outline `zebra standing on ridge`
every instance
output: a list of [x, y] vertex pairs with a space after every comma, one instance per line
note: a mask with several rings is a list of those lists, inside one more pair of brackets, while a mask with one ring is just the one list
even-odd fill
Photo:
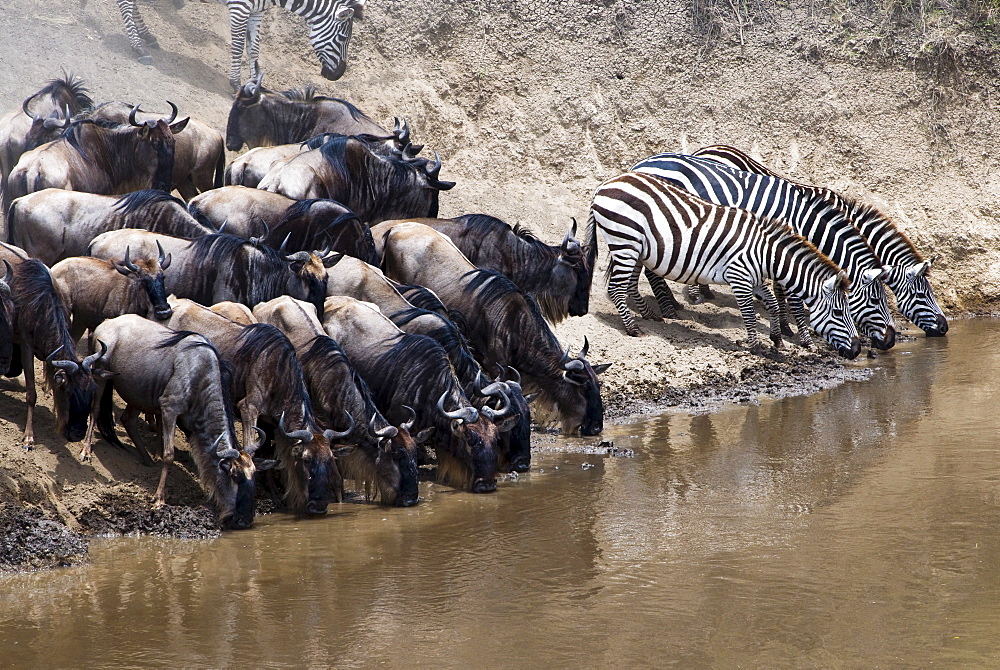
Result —
[[789, 180], [731, 146], [715, 145], [698, 150], [693, 154], [748, 172], [770, 176], [792, 182], [801, 190], [811, 193], [833, 205], [845, 214], [868, 242], [883, 265], [888, 266], [884, 281], [896, 297], [897, 305], [902, 313], [930, 337], [944, 336], [948, 330], [948, 322], [935, 298], [926, 274], [934, 260], [924, 260], [907, 236], [897, 228], [888, 217], [876, 208], [853, 199], [827, 188], [812, 186]]
[[[238, 91], [241, 83], [241, 62], [245, 47], [251, 67], [251, 76], [256, 76], [262, 72], [258, 62], [259, 48], [259, 31], [264, 11], [272, 6], [282, 7], [304, 18], [310, 29], [310, 41], [322, 65], [321, 73], [326, 79], [337, 80], [342, 76], [347, 67], [347, 49], [351, 37], [354, 19], [362, 19], [366, 0], [225, 0], [229, 11], [231, 39], [231, 59], [230, 82], [234, 91]], [[141, 64], [153, 64], [146, 47], [158, 48], [158, 43], [145, 24], [135, 0], [116, 0], [124, 22], [126, 35]], [[184, 0], [172, 0], [177, 8], [184, 6]]]
[[[626, 296], [633, 298], [646, 317], [650, 311], [638, 291], [638, 275], [643, 266], [662, 278], [685, 283], [726, 283], [731, 286], [747, 330], [750, 349], [759, 349], [753, 295], [762, 296], [772, 314], [770, 336], [776, 347], [781, 347], [781, 335], [777, 322], [777, 303], [763, 281], [771, 279], [807, 304], [813, 326], [843, 357], [854, 358], [860, 353], [860, 340], [848, 307], [845, 289], [850, 282], [846, 274], [811, 244], [779, 222], [761, 218], [739, 208], [712, 204], [653, 175], [631, 172], [609, 180], [597, 189], [590, 214], [609, 246], [608, 293], [623, 320], [627, 334], [634, 336], [641, 334], [626, 303]], [[800, 320], [802, 332], [809, 326]]]
[[230, 18], [230, 28], [232, 40], [230, 82], [234, 91], [239, 91], [241, 83], [241, 59], [246, 45], [252, 77], [263, 73], [258, 63], [259, 45], [259, 30], [264, 11], [271, 6], [282, 7], [303, 17], [310, 28], [310, 41], [322, 65], [321, 75], [330, 80], [337, 80], [343, 75], [347, 65], [347, 49], [352, 33], [354, 19], [362, 20], [366, 0], [227, 0]]
[[[891, 348], [895, 342], [895, 331], [882, 279], [886, 272], [872, 249], [844, 214], [827, 202], [803, 192], [787, 181], [737, 170], [708, 159], [676, 154], [664, 153], [645, 159], [634, 166], [631, 170], [651, 174], [712, 203], [743, 208], [763, 219], [776, 218], [813, 244], [834, 263], [846, 271], [852, 282], [852, 290], [849, 297], [852, 313], [864, 334], [871, 339], [872, 346], [883, 350]], [[801, 308], [794, 298], [790, 300], [793, 310]]]

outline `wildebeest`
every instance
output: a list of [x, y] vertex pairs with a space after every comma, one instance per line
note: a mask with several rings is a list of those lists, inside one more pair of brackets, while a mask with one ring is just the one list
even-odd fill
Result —
[[212, 311], [230, 320], [243, 325], [248, 325], [258, 322], [250, 309], [245, 305], [230, 301], [223, 301], [209, 306]]
[[351, 362], [373, 390], [377, 404], [391, 422], [408, 420], [403, 406], [412, 407], [416, 414], [414, 425], [422, 429], [433, 427], [432, 439], [437, 456], [439, 481], [477, 493], [492, 492], [496, 487], [497, 458], [496, 453], [497, 426], [470, 403], [455, 376], [444, 349], [431, 338], [402, 332], [373, 306], [350, 297], [327, 297], [323, 314], [323, 325], [328, 335], [340, 343]]
[[[249, 443], [259, 421], [274, 431], [276, 457], [285, 466], [281, 469], [289, 506], [298, 513], [325, 514], [332, 492], [338, 501], [342, 500], [342, 481], [331, 451], [331, 442], [347, 436], [354, 429], [352, 424], [344, 431], [320, 430], [313, 418], [311, 399], [303, 381], [303, 373], [293, 347], [286, 336], [273, 326], [259, 323], [246, 326], [233, 322], [203, 306], [186, 299], [170, 299], [174, 312], [167, 325], [173, 329], [197, 332], [207, 338], [234, 370], [232, 395], [243, 425], [244, 443]], [[338, 416], [340, 424], [353, 423], [352, 416]]]
[[89, 257], [75, 257], [66, 259], [53, 266], [51, 271], [54, 282], [71, 316], [72, 321], [71, 334], [77, 341], [87, 329], [92, 330], [105, 320], [125, 314], [136, 314], [162, 321], [170, 318], [171, 311], [164, 288], [164, 272], [171, 264], [171, 258], [160, 247], [157, 258], [130, 258], [128, 248], [121, 261], [110, 261]]
[[226, 167], [224, 175], [224, 184], [256, 188], [264, 177], [273, 169], [283, 164], [300, 153], [311, 149], [303, 143], [295, 143], [270, 147], [257, 147], [237, 157]]
[[326, 290], [327, 273], [321, 258], [312, 252], [300, 251], [286, 255], [270, 247], [225, 234], [216, 234], [195, 239], [182, 249], [173, 251], [175, 268], [166, 276], [166, 292], [206, 305], [227, 300], [238, 302], [250, 307], [282, 295], [287, 295], [310, 302], [321, 309]]
[[256, 306], [253, 312], [260, 320], [278, 327], [289, 337], [299, 357], [318, 421], [323, 426], [345, 413], [358, 418], [353, 434], [345, 441], [356, 441], [357, 448], [339, 448], [338, 461], [343, 477], [362, 483], [369, 499], [374, 493], [383, 505], [409, 506], [418, 502], [417, 445], [428, 438], [433, 429], [427, 429], [412, 437], [413, 418], [401, 421], [398, 426], [391, 426], [376, 406], [370, 388], [350, 363], [340, 346], [326, 334], [316, 316], [315, 308], [308, 303], [284, 296]]
[[32, 193], [16, 200], [10, 208], [7, 227], [9, 240], [50, 266], [65, 258], [85, 255], [92, 240], [106, 231], [122, 229], [141, 229], [189, 239], [213, 233], [214, 229], [200, 224], [189, 215], [183, 202], [160, 190], [145, 190], [133, 192], [123, 196], [110, 196], [53, 188]]
[[70, 122], [64, 134], [58, 139], [23, 154], [11, 172], [4, 194], [4, 211], [18, 197], [50, 187], [101, 194], [119, 194], [147, 188], [170, 191], [175, 145], [174, 134], [182, 132], [189, 119], [174, 122], [177, 107], [171, 104], [174, 112], [169, 119], [150, 120], [142, 123], [135, 122], [136, 107], [131, 112], [128, 125], [85, 119]]
[[585, 245], [576, 238], [576, 220], [569, 229], [559, 246], [545, 244], [527, 229], [518, 225], [510, 226], [498, 218], [481, 214], [470, 214], [451, 219], [420, 219], [419, 222], [434, 228], [451, 239], [459, 250], [477, 267], [499, 271], [522, 290], [535, 298], [547, 319], [555, 324], [570, 316], [583, 316], [588, 312], [590, 293], [597, 250], [594, 227], [588, 227]]
[[24, 152], [56, 139], [63, 131], [63, 122], [94, 105], [89, 92], [80, 79], [64, 72], [63, 77], [50, 80], [44, 87], [24, 100], [21, 107], [0, 117], [0, 189], [4, 188], [8, 175]]
[[262, 238], [267, 245], [289, 251], [309, 250], [322, 248], [342, 252], [369, 262], [375, 262], [375, 248], [368, 226], [360, 221], [351, 211], [336, 201], [317, 199], [295, 201], [276, 193], [237, 186], [228, 186], [200, 195], [189, 203], [188, 208], [191, 214], [205, 225], [224, 229], [225, 233], [249, 239], [255, 237]]
[[401, 282], [425, 286], [435, 292], [450, 311], [460, 314], [459, 323], [486, 369], [511, 366], [522, 375], [527, 391], [539, 393], [540, 403], [552, 409], [561, 422], [564, 432], [595, 436], [603, 430], [603, 408], [597, 375], [605, 370], [610, 364], [592, 366], [586, 359], [586, 343], [578, 357], [570, 357], [568, 349], [564, 352], [535, 301], [523, 293], [508, 279], [496, 271], [478, 269], [467, 260], [449, 239], [431, 228], [415, 222], [387, 222], [373, 228], [373, 236], [384, 244], [383, 263], [387, 275]]
[[77, 358], [75, 342], [70, 333], [69, 314], [57, 291], [48, 268], [38, 260], [28, 258], [22, 250], [7, 244], [0, 244], [0, 259], [5, 260], [14, 268], [10, 285], [14, 307], [14, 321], [13, 340], [15, 347], [5, 376], [12, 377], [24, 372], [28, 410], [23, 442], [25, 448], [30, 449], [34, 443], [33, 420], [37, 396], [33, 359], [44, 361], [44, 375], [47, 385], [52, 391], [58, 431], [71, 443], [87, 438], [90, 442], [88, 423], [96, 388], [91, 367], [96, 357]]
[[[171, 177], [172, 185], [185, 199], [189, 199], [200, 193], [223, 185], [225, 170], [225, 148], [222, 134], [207, 124], [194, 118], [189, 118], [184, 132], [175, 136], [174, 162]], [[86, 114], [86, 118], [123, 124], [128, 123], [132, 105], [122, 102], [114, 101], [99, 105]], [[141, 113], [136, 117], [141, 122], [155, 120], [155, 115], [148, 113]]]
[[175, 259], [178, 253], [190, 245], [191, 240], [142, 230], [130, 229], [122, 229], [107, 232], [97, 236], [91, 243], [87, 250], [87, 255], [106, 260], [112, 261], [122, 258], [126, 249], [130, 250], [132, 258], [157, 258], [161, 250]]
[[[444, 348], [466, 395], [476, 408], [491, 413], [507, 402], [512, 405], [503, 416], [498, 413], [500, 436], [498, 443], [498, 464], [501, 470], [527, 471], [530, 467], [530, 411], [517, 383], [513, 388], [499, 380], [489, 380], [470, 350], [467, 340], [454, 323], [440, 313], [416, 307], [408, 302], [394, 285], [379, 269], [360, 260], [346, 256], [339, 256], [329, 263], [327, 296], [347, 296], [375, 304], [398, 327], [406, 333], [430, 336]], [[494, 408], [490, 403], [499, 403]]]
[[303, 89], [278, 92], [262, 87], [262, 75], [249, 80], [237, 93], [229, 115], [226, 134], [226, 148], [236, 152], [245, 144], [250, 148], [286, 145], [305, 141], [322, 133], [389, 135], [388, 131], [347, 101], [322, 95], [313, 87]]
[[115, 433], [112, 392], [116, 390], [127, 406], [121, 421], [141, 454], [146, 450], [136, 439], [139, 411], [158, 412], [162, 429], [162, 467], [153, 507], [164, 506], [167, 474], [174, 457], [174, 427], [180, 427], [187, 437], [203, 488], [216, 503], [219, 518], [224, 527], [247, 528], [253, 525], [255, 490], [255, 472], [273, 467], [275, 461], [254, 462], [252, 456], [258, 445], [248, 445], [241, 450], [234, 427], [231, 404], [223, 378], [223, 365], [217, 352], [205, 338], [191, 332], [177, 332], [135, 315], [125, 315], [104, 322], [93, 333], [92, 341], [101, 349], [106, 349], [100, 359], [101, 368], [114, 376], [104, 384], [98, 419], [101, 434], [116, 446], [124, 447]]
[[361, 221], [372, 224], [385, 220], [412, 217], [437, 217], [439, 192], [453, 188], [456, 183], [439, 180], [441, 162], [438, 156], [433, 163], [424, 159], [410, 159], [385, 151], [384, 144], [354, 136], [348, 137], [336, 136], [315, 150], [299, 154], [267, 175], [258, 187], [298, 200], [320, 198], [336, 200], [354, 212]]

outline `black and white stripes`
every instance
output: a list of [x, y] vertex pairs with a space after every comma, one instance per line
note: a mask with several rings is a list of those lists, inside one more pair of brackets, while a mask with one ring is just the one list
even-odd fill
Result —
[[637, 290], [638, 275], [643, 266], [662, 278], [685, 283], [725, 283], [731, 286], [747, 328], [750, 347], [758, 346], [753, 296], [762, 297], [772, 311], [771, 340], [780, 345], [776, 302], [763, 280], [772, 279], [792, 295], [800, 297], [808, 307], [813, 327], [844, 356], [853, 358], [860, 352], [860, 342], [848, 308], [845, 288], [849, 280], [834, 263], [817, 251], [815, 247], [780, 223], [757, 217], [742, 209], [709, 203], [653, 175], [631, 172], [607, 181], [597, 190], [590, 213], [609, 246], [608, 292], [631, 335], [640, 334], [625, 299], [631, 297], [646, 317], [651, 313]]
[[328, 79], [337, 81], [346, 70], [348, 45], [351, 37], [354, 19], [362, 16], [365, 0], [226, 0], [229, 11], [232, 44], [230, 82], [235, 91], [239, 89], [241, 81], [240, 75], [242, 55], [246, 46], [252, 77], [261, 72], [257, 61], [259, 53], [259, 30], [264, 11], [271, 6], [282, 7], [304, 18], [310, 29], [310, 41], [322, 65], [321, 75]]

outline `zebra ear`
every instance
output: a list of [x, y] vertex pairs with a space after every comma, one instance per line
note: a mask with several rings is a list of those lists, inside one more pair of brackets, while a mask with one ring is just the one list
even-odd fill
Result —
[[866, 283], [870, 283], [878, 280], [882, 278], [886, 273], [886, 268], [871, 268], [873, 269], [868, 269], [863, 272], [863, 276]]
[[345, 22], [350, 20], [354, 17], [355, 11], [352, 7], [345, 7], [338, 10], [335, 14], [335, 19], [338, 21]]
[[925, 276], [932, 262], [931, 260], [927, 260], [912, 266], [908, 269], [907, 274], [908, 274], [914, 277]]

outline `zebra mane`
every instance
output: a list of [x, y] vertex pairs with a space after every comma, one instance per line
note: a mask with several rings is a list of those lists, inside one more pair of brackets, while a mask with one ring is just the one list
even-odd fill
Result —
[[757, 217], [755, 214], [756, 225], [760, 226], [766, 232], [780, 236], [786, 236], [791, 238], [805, 247], [817, 257], [817, 261], [830, 270], [835, 273], [839, 273], [842, 269], [810, 241], [796, 232], [782, 221], [774, 218]]
[[851, 196], [838, 192], [834, 192], [851, 211], [845, 212], [850, 220], [865, 218], [875, 220], [892, 231], [898, 239], [906, 245], [909, 250], [916, 258], [921, 263], [924, 259], [907, 235], [905, 235], [887, 215], [875, 206], [861, 201]]

